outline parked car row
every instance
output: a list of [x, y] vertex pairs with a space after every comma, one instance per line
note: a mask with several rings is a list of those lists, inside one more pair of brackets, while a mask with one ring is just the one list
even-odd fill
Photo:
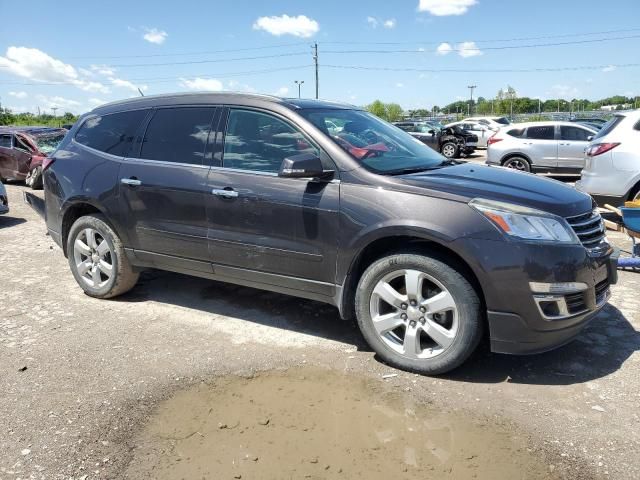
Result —
[[44, 167], [44, 199], [26, 192], [29, 203], [45, 217], [48, 232], [68, 258], [70, 269], [81, 289], [94, 298], [111, 298], [134, 288], [141, 268], [159, 268], [309, 298], [335, 305], [344, 318], [355, 317], [366, 341], [385, 361], [400, 368], [433, 375], [451, 370], [468, 358], [486, 334], [493, 351], [513, 354], [545, 351], [571, 340], [607, 302], [610, 285], [616, 282], [615, 253], [606, 240], [600, 217], [589, 196], [565, 185], [510, 170], [452, 162], [403, 131], [362, 110], [342, 104], [244, 94], [213, 93], [144, 97], [104, 105], [81, 117]]
[[67, 132], [67, 129], [43, 127], [0, 127], [0, 183], [7, 179], [25, 181], [27, 185], [34, 189], [42, 189], [42, 172], [44, 159], [57, 148]]

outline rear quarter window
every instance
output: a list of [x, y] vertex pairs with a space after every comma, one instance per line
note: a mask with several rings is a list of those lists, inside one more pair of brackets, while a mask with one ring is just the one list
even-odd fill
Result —
[[525, 130], [524, 128], [514, 128], [516, 129], [511, 129], [506, 132], [509, 135], [513, 137], [520, 138], [522, 138], [524, 134]]
[[526, 134], [527, 138], [530, 139], [553, 140], [555, 136], [555, 127], [552, 125], [543, 125], [537, 126], [528, 127]]
[[78, 143], [103, 152], [118, 156], [127, 156], [138, 128], [148, 112], [148, 110], [134, 110], [131, 111], [95, 116], [88, 118], [79, 129], [74, 139]]
[[613, 131], [620, 123], [625, 117], [619, 115], [615, 116], [605, 124], [599, 132], [594, 136], [593, 140], [601, 138], [607, 135]]

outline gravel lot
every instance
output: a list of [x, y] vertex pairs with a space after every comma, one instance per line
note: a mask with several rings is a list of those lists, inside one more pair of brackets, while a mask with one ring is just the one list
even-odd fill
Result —
[[[23, 185], [8, 185], [11, 213], [0, 218], [0, 479], [35, 478], [122, 478], [138, 447], [136, 440], [159, 403], [179, 392], [228, 374], [248, 375], [261, 371], [307, 366], [352, 374], [372, 381], [385, 383], [385, 388], [424, 402], [431, 408], [471, 417], [528, 438], [529, 447], [556, 477], [640, 479], [640, 374], [640, 295], [640, 274], [622, 271], [611, 301], [575, 342], [551, 353], [529, 357], [509, 357], [482, 352], [453, 374], [438, 378], [420, 377], [391, 369], [380, 363], [364, 344], [355, 326], [340, 320], [334, 308], [309, 301], [174, 274], [153, 271], [145, 273], [136, 289], [118, 300], [104, 301], [90, 299], [76, 285], [61, 251], [45, 233], [44, 222], [22, 201]], [[621, 247], [629, 247], [627, 239], [616, 233], [611, 239]]]

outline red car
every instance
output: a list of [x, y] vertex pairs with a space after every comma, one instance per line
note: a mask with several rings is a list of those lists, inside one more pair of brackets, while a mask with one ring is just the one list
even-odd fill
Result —
[[34, 189], [42, 189], [42, 165], [44, 158], [54, 151], [67, 133], [66, 129], [60, 128], [38, 127], [0, 127], [0, 181], [4, 182], [5, 179], [24, 180], [28, 186]]

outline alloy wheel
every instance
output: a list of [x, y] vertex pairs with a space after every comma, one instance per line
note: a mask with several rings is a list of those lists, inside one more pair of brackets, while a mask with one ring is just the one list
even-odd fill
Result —
[[79, 232], [74, 243], [74, 260], [77, 271], [81, 279], [89, 286], [93, 288], [99, 288], [105, 285], [111, 278], [113, 274], [113, 255], [108, 243], [104, 237], [97, 230], [90, 228], [85, 228]]
[[524, 160], [518, 159], [511, 159], [506, 162], [504, 166], [508, 168], [509, 168], [521, 171], [528, 171], [528, 167]]
[[442, 152], [444, 156], [448, 158], [452, 158], [455, 154], [455, 147], [452, 145], [448, 144], [443, 147], [443, 151]]
[[407, 358], [414, 359], [432, 358], [441, 354], [449, 348], [456, 337], [459, 327], [458, 309], [454, 298], [444, 285], [432, 276], [417, 270], [405, 269], [391, 272], [378, 281], [372, 293], [369, 306], [371, 319], [375, 330], [385, 344], [397, 353]]

